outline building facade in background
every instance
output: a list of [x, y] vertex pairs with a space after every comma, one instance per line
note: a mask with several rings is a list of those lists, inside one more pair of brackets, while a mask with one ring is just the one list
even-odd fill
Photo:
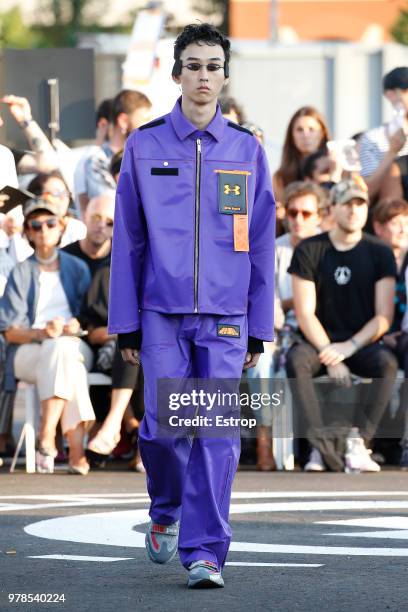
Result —
[[294, 42], [298, 40], [308, 40], [317, 41], [328, 40], [374, 42], [390, 41], [389, 31], [399, 14], [399, 10], [407, 5], [404, 0], [229, 0], [230, 12], [230, 34], [232, 38], [266, 40], [272, 38], [272, 32], [275, 27], [280, 41], [285, 42]]

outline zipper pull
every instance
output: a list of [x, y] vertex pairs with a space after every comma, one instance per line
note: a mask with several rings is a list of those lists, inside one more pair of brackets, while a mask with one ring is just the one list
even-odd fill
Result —
[[201, 152], [201, 139], [197, 139], [196, 143], [197, 145], [197, 150], [200, 154]]

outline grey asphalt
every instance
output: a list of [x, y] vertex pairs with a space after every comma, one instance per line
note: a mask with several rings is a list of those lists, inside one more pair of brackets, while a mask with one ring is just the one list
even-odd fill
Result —
[[[260, 610], [297, 611], [399, 611], [408, 609], [407, 563], [408, 557], [408, 475], [397, 470], [367, 475], [279, 473], [238, 472], [235, 482], [233, 504], [237, 507], [231, 517], [233, 540], [241, 550], [230, 550], [229, 563], [275, 563], [283, 566], [227, 565], [224, 570], [225, 590], [190, 591], [185, 588], [186, 573], [177, 559], [167, 566], [156, 566], [147, 560], [144, 549], [140, 547], [87, 542], [87, 532], [68, 541], [64, 530], [65, 520], [80, 515], [80, 521], [92, 514], [108, 513], [109, 533], [124, 511], [132, 513], [148, 507], [144, 476], [120, 470], [92, 472], [85, 478], [65, 475], [28, 475], [20, 471], [11, 476], [4, 467], [0, 469], [0, 610], [53, 610], [117, 612], [157, 610], [182, 611], [256, 611]], [[11, 593], [47, 593], [64, 594], [66, 603], [9, 603]], [[27, 533], [23, 528], [41, 521], [64, 518], [52, 539]], [[376, 518], [386, 521], [386, 527], [319, 524], [324, 521], [369, 520]], [[255, 543], [294, 547], [291, 553], [286, 549], [244, 551], [243, 543]], [[96, 556], [96, 561], [29, 557], [55, 555]], [[100, 530], [96, 523], [90, 530], [98, 539]], [[119, 561], [105, 562], [100, 560], [107, 557], [125, 558]], [[137, 525], [134, 530], [144, 532], [144, 525]], [[292, 567], [286, 564], [305, 564], [305, 567]]]

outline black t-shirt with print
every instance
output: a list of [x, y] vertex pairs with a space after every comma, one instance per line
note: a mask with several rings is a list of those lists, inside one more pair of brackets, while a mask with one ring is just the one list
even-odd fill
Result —
[[375, 314], [375, 284], [383, 277], [396, 277], [396, 265], [392, 249], [376, 237], [364, 233], [362, 239], [349, 251], [337, 251], [326, 232], [304, 240], [295, 249], [288, 272], [304, 279], [314, 281], [316, 288], [316, 315], [332, 342], [347, 340], [364, 326]]

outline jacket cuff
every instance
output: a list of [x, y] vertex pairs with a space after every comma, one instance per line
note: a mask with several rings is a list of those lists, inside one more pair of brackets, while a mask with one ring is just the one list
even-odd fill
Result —
[[252, 336], [248, 336], [248, 352], [253, 353], [251, 354], [258, 353], [262, 353], [264, 352], [264, 348], [263, 341], [259, 339]]
[[127, 333], [117, 334], [117, 342], [119, 350], [129, 349], [136, 350], [140, 350], [142, 341], [142, 333], [140, 329], [133, 332]]

